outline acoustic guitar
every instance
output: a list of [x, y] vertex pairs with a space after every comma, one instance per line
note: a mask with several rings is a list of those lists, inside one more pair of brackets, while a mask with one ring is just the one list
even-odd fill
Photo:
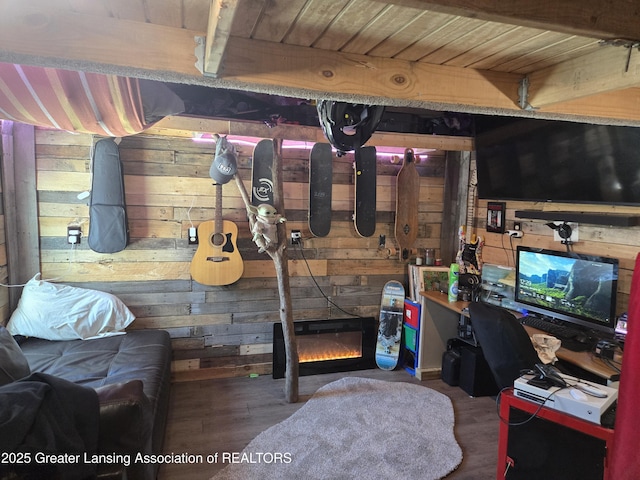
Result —
[[230, 221], [222, 219], [222, 185], [216, 184], [215, 216], [213, 221], [202, 222], [198, 227], [198, 247], [192, 260], [190, 270], [192, 278], [200, 284], [218, 286], [231, 284], [237, 281], [242, 275], [244, 268], [242, 258], [236, 244], [238, 229], [236, 224]]

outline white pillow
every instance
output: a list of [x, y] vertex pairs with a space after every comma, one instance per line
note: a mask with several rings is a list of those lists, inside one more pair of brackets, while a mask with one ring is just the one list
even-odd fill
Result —
[[12, 335], [21, 335], [53, 340], [90, 339], [123, 333], [124, 329], [134, 321], [135, 317], [121, 300], [113, 295], [104, 292], [35, 280], [39, 274], [26, 283], [17, 308], [13, 313], [8, 324], [7, 328]]

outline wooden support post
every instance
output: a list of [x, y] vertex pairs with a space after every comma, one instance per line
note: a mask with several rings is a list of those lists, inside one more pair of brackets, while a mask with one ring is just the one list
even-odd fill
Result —
[[[285, 385], [285, 398], [287, 402], [294, 403], [298, 401], [299, 393], [298, 383], [299, 375], [299, 360], [294, 327], [288, 265], [286, 228], [283, 222], [276, 225], [278, 237], [278, 242], [267, 246], [258, 239], [255, 244], [264, 249], [273, 260], [277, 276], [280, 304], [280, 317], [282, 325], [286, 356]], [[274, 152], [273, 164], [274, 206], [280, 214], [284, 214], [284, 196], [282, 172], [282, 140], [274, 138], [273, 143]], [[239, 176], [235, 175], [236, 182], [247, 209], [250, 224], [253, 231], [253, 226], [256, 221], [256, 215], [250, 211], [251, 202], [243, 183]]]

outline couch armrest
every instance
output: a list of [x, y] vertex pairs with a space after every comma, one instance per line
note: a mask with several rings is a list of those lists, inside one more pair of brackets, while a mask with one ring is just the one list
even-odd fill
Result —
[[143, 391], [143, 383], [139, 379], [127, 382], [108, 385], [96, 388], [100, 406], [100, 411], [98, 449], [99, 453], [126, 453], [133, 455], [147, 450], [152, 428], [152, 415], [150, 402]]

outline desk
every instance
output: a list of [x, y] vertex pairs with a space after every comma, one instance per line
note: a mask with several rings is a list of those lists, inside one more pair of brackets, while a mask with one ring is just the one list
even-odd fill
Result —
[[[505, 390], [500, 397], [500, 418], [498, 456], [496, 479], [501, 480], [508, 478], [534, 478], [525, 470], [531, 467], [531, 461], [519, 455], [518, 458], [510, 458], [515, 454], [508, 451], [511, 446], [509, 440], [510, 429], [528, 428], [524, 426], [508, 426], [512, 411], [521, 411], [552, 423], [544, 426], [558, 429], [559, 434], [575, 435], [576, 443], [584, 441], [585, 445], [570, 445], [559, 441], [559, 445], [553, 445], [553, 435], [546, 435], [545, 442], [551, 441], [553, 453], [558, 455], [556, 459], [561, 465], [546, 465], [534, 464], [534, 467], [547, 468], [556, 473], [561, 469], [567, 469], [576, 477], [580, 468], [585, 469], [590, 478], [603, 478], [609, 480], [608, 467], [614, 433], [614, 429], [609, 429], [562, 412], [545, 407], [541, 407], [536, 403], [516, 397], [511, 390]], [[536, 472], [537, 478], [550, 478], [546, 473]], [[592, 455], [587, 455], [581, 448], [589, 448]], [[530, 448], [532, 455], [536, 455], [535, 448]], [[554, 463], [554, 459], [549, 459], [549, 463]], [[570, 429], [573, 433], [561, 429]]]
[[460, 301], [450, 303], [446, 294], [434, 291], [420, 292], [421, 312], [421, 322], [418, 357], [418, 362], [415, 374], [417, 378], [421, 379], [430, 377], [432, 378], [440, 375], [442, 363], [442, 354], [446, 351], [447, 341], [452, 338], [456, 338], [458, 333], [458, 324], [461, 312], [470, 303]]
[[[420, 292], [422, 311], [421, 326], [418, 357], [418, 365], [416, 369], [416, 377], [420, 379], [423, 377], [439, 375], [441, 369], [442, 355], [446, 348], [448, 339], [457, 337], [457, 330], [459, 319], [463, 309], [469, 306], [469, 302], [449, 302], [447, 294], [435, 291]], [[620, 374], [590, 352], [577, 352], [561, 347], [556, 353], [557, 357], [605, 380], [616, 381]], [[525, 325], [525, 328], [530, 335], [543, 332]], [[517, 312], [512, 312], [517, 316]]]

